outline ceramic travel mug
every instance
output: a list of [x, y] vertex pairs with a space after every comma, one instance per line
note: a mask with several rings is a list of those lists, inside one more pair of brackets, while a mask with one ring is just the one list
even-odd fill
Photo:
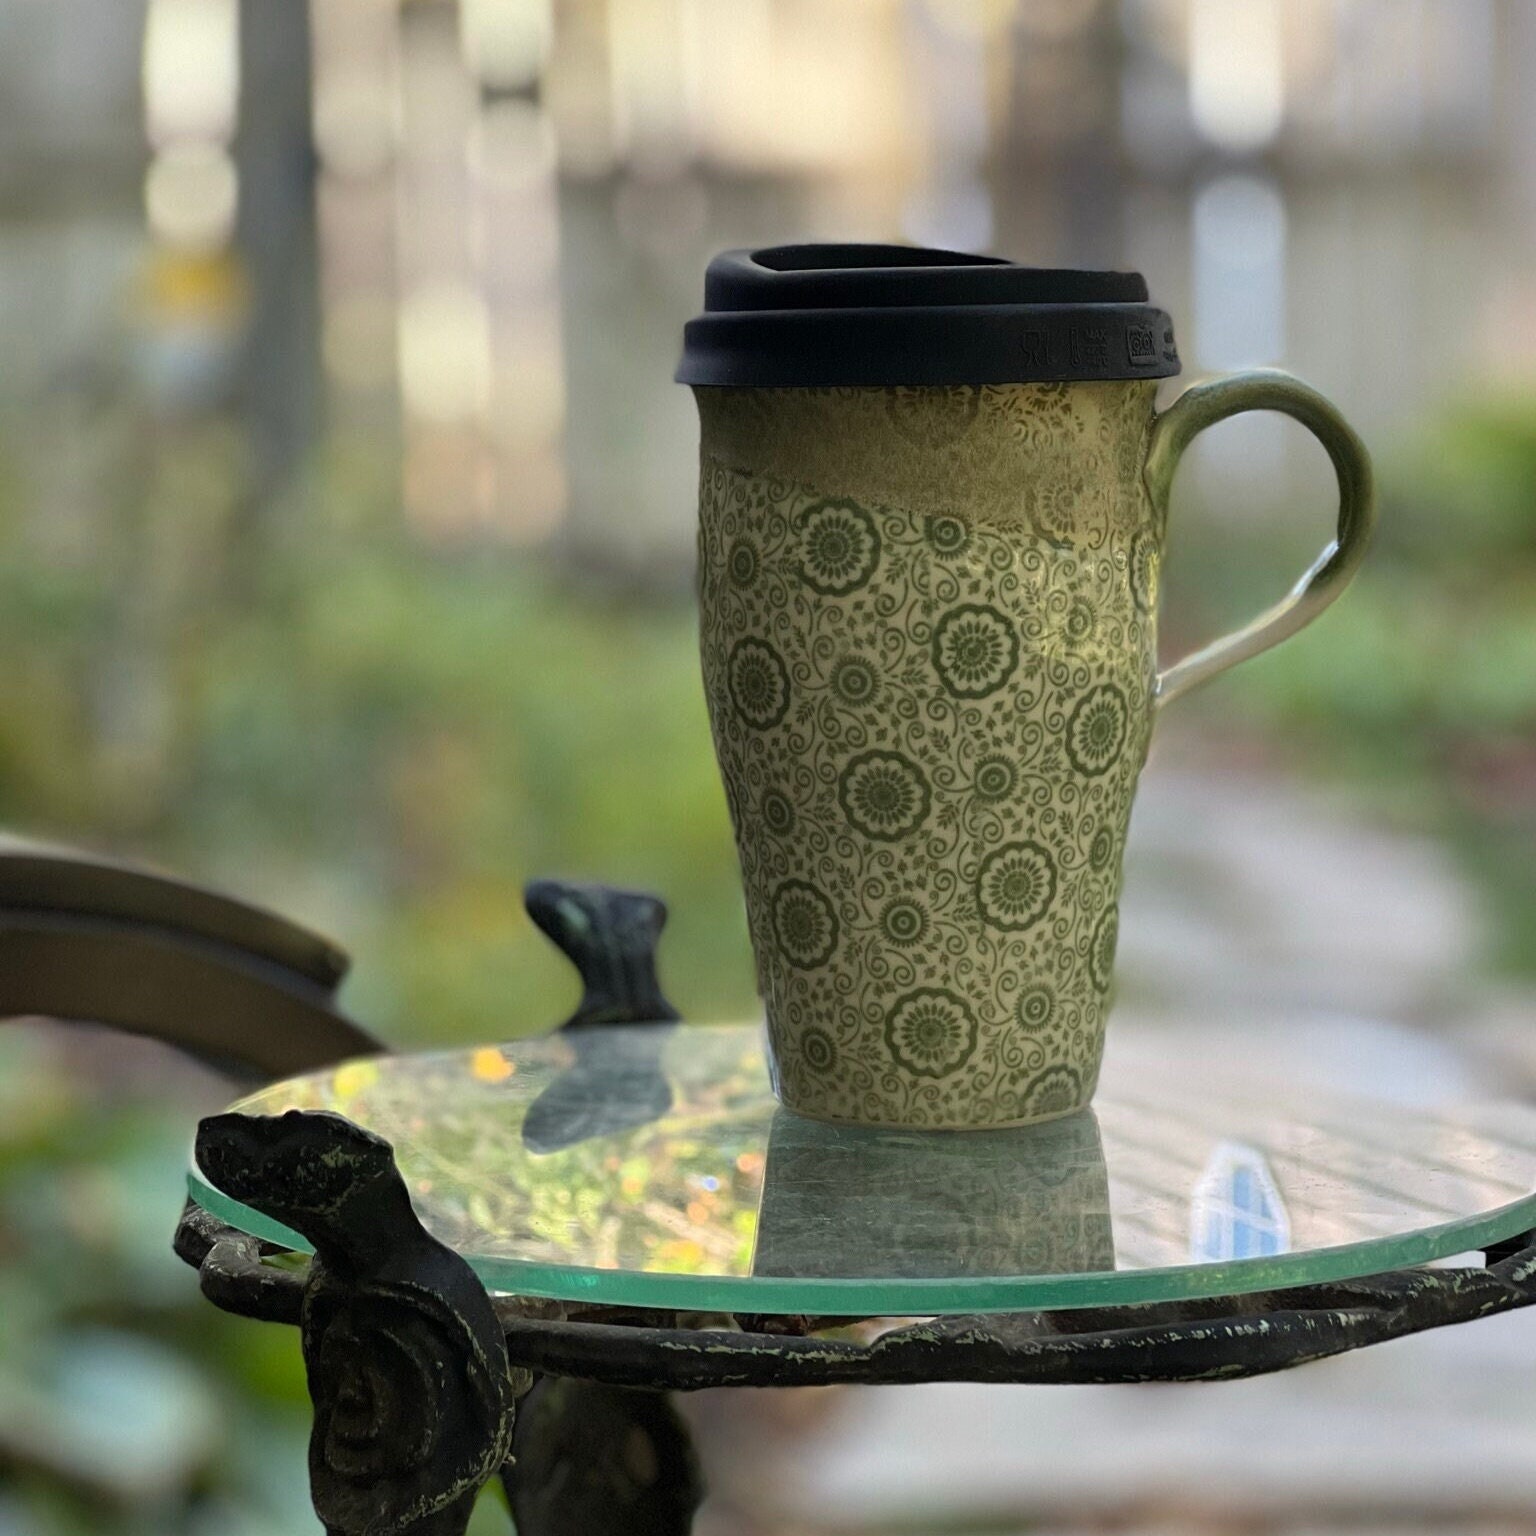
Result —
[[[1266, 369], [1198, 384], [1158, 413], [1156, 381], [1179, 372], [1171, 325], [1137, 274], [1043, 270], [948, 252], [884, 246], [792, 246], [720, 255], [707, 270], [705, 312], [688, 325], [678, 379], [694, 387], [702, 428], [699, 551], [702, 661], [708, 708], [737, 843], [777, 1089], [787, 1108], [826, 1120], [937, 1128], [1010, 1126], [1066, 1114], [1089, 1103], [1098, 1076], [1116, 943], [1123, 846], [1137, 777], [1159, 706], [1299, 630], [1334, 599], [1357, 570], [1375, 519], [1366, 449], [1329, 403], [1299, 380]], [[1170, 487], [1182, 451], [1202, 428], [1245, 410], [1279, 410], [1313, 431], [1332, 459], [1341, 493], [1336, 537], [1284, 601], [1243, 629], [1159, 671], [1155, 620]]]

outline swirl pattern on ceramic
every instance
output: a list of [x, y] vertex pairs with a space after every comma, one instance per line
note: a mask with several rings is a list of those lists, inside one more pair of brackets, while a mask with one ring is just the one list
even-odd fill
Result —
[[1097, 1078], [1113, 964], [1124, 835], [1150, 728], [1161, 532], [1140, 478], [1152, 416], [1152, 385], [1127, 382], [932, 389], [700, 390], [704, 437], [700, 513], [701, 643], [707, 698], [744, 876], [748, 913], [780, 1092], [788, 1107], [825, 1119], [936, 1127], [1018, 1124], [1068, 1113], [1089, 1101]]

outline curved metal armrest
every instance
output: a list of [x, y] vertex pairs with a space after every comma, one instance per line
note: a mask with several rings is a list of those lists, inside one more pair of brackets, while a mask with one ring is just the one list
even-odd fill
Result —
[[239, 1077], [273, 1078], [380, 1051], [380, 1043], [339, 1009], [334, 997], [350, 963], [340, 947], [272, 912], [148, 869], [48, 845], [0, 837], [0, 1019], [37, 1015], [73, 1022], [104, 1024], [164, 1041]]

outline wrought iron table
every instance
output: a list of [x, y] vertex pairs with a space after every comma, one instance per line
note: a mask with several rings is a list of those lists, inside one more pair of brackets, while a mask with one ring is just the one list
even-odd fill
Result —
[[[664, 1394], [707, 1387], [957, 1381], [1060, 1383], [1211, 1380], [1259, 1374], [1536, 1302], [1536, 1110], [1510, 1104], [1418, 1106], [1287, 1089], [1233, 1051], [1227, 1064], [1112, 1044], [1095, 1110], [1015, 1131], [929, 1134], [853, 1130], [807, 1122], [776, 1107], [756, 1026], [681, 1026], [656, 985], [653, 949], [665, 912], [651, 897], [543, 883], [530, 889], [530, 911], [580, 966], [588, 990], [575, 1016], [556, 1034], [468, 1051], [363, 1059], [270, 1086], [202, 1125], [178, 1246], [216, 1305], [251, 1317], [301, 1324], [316, 1418], [310, 1469], [317, 1510], [335, 1533], [461, 1533], [480, 1484], [501, 1472], [521, 1534], [686, 1531], [701, 1490], [685, 1430]], [[1482, 1265], [1423, 1267], [1475, 1251]]]

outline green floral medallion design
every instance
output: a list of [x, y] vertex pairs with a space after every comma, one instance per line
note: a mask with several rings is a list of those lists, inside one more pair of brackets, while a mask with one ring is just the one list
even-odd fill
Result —
[[981, 759], [976, 766], [973, 781], [976, 795], [982, 800], [997, 802], [1005, 801], [1014, 794], [1018, 781], [1018, 770], [1016, 764], [1007, 757], [1000, 755], [990, 755]]
[[750, 539], [740, 538], [733, 544], [729, 557], [729, 575], [733, 583], [740, 587], [750, 587], [756, 578], [759, 565], [759, 557], [755, 546]]
[[1031, 1082], [1025, 1094], [1025, 1101], [1032, 1112], [1032, 1118], [1047, 1118], [1066, 1114], [1080, 1107], [1083, 1097], [1083, 1086], [1080, 1073], [1068, 1065], [1054, 1065], [1043, 1072]]
[[898, 840], [918, 831], [930, 811], [931, 797], [929, 786], [919, 766], [899, 753], [875, 750], [853, 757], [842, 770], [838, 785], [839, 800], [849, 823], [864, 836], [885, 841]]
[[1143, 614], [1150, 613], [1156, 605], [1159, 556], [1157, 539], [1151, 528], [1140, 530], [1132, 541], [1129, 559], [1132, 596], [1137, 611]]
[[1038, 843], [1023, 841], [1002, 847], [985, 856], [979, 866], [977, 882], [977, 903], [983, 922], [1000, 930], [1021, 931], [1030, 928], [1045, 916], [1056, 894], [1057, 874], [1055, 863], [1049, 851]]
[[1107, 826], [1103, 826], [1095, 833], [1089, 848], [1089, 863], [1093, 870], [1101, 872], [1107, 869], [1114, 854], [1115, 841], [1113, 831]]
[[825, 596], [843, 596], [868, 583], [878, 564], [882, 545], [871, 514], [849, 499], [825, 500], [810, 508], [800, 519], [801, 577], [807, 586]]
[[790, 701], [789, 679], [783, 661], [773, 647], [761, 640], [749, 637], [738, 641], [732, 651], [729, 666], [730, 691], [738, 715], [749, 725], [759, 730], [767, 730], [779, 724], [787, 713]]
[[962, 604], [946, 612], [934, 629], [933, 660], [943, 685], [958, 698], [977, 699], [995, 693], [1013, 674], [1019, 664], [1020, 644], [1016, 627], [1000, 610], [986, 605]]
[[823, 966], [831, 959], [837, 945], [839, 925], [831, 904], [823, 893], [806, 881], [788, 880], [780, 885], [773, 899], [773, 926], [779, 952], [792, 964], [803, 969], [812, 969]]
[[1129, 382], [939, 389], [701, 390], [700, 603], [705, 692], [743, 870], [748, 916], [782, 1096], [790, 1108], [822, 1119], [928, 1127], [1008, 1125], [1055, 1117], [1088, 1102], [1097, 1079], [1114, 956], [1124, 831], [1150, 728], [1160, 534], [1141, 479], [1154, 386]]
[[928, 916], [922, 904], [912, 898], [899, 898], [889, 901], [881, 911], [879, 920], [881, 934], [891, 945], [905, 949], [920, 943], [928, 932]]
[[1050, 1023], [1056, 1011], [1056, 1002], [1053, 990], [1048, 984], [1038, 983], [1028, 987], [1021, 993], [1017, 1007], [1017, 1018], [1023, 1028], [1032, 1033], [1045, 1029]]
[[1108, 772], [1117, 762], [1126, 744], [1129, 730], [1129, 711], [1124, 695], [1114, 683], [1103, 683], [1096, 686], [1077, 702], [1068, 721], [1066, 735], [1067, 752], [1074, 766], [1085, 775], [1098, 776]]
[[769, 789], [763, 795], [760, 802], [760, 813], [763, 825], [769, 832], [778, 837], [787, 837], [793, 832], [796, 822], [794, 806], [788, 796], [776, 789]]
[[922, 1077], [943, 1078], [951, 1075], [968, 1062], [977, 1045], [977, 1023], [965, 999], [945, 988], [920, 988], [905, 995], [895, 1003], [886, 1018], [885, 1033], [892, 1055], [910, 1071]]
[[934, 552], [942, 557], [953, 558], [964, 554], [970, 544], [970, 530], [961, 518], [947, 516], [927, 517], [924, 525], [927, 542]]
[[1097, 622], [1097, 615], [1092, 604], [1081, 596], [1072, 598], [1068, 606], [1063, 626], [1063, 631], [1068, 645], [1074, 648], [1080, 648], [1088, 644], [1094, 633]]
[[1088, 958], [1089, 973], [1095, 988], [1101, 993], [1108, 991], [1112, 977], [1113, 964], [1118, 940], [1118, 907], [1112, 904], [1100, 916], [1094, 927], [1090, 938]]
[[810, 1027], [802, 1035], [800, 1044], [801, 1054], [807, 1066], [816, 1072], [826, 1072], [834, 1069], [837, 1061], [837, 1049], [830, 1035], [823, 1029]]
[[832, 672], [830, 682], [833, 691], [842, 702], [853, 707], [868, 706], [878, 701], [880, 689], [878, 672], [871, 662], [860, 656], [847, 656], [837, 663]]

